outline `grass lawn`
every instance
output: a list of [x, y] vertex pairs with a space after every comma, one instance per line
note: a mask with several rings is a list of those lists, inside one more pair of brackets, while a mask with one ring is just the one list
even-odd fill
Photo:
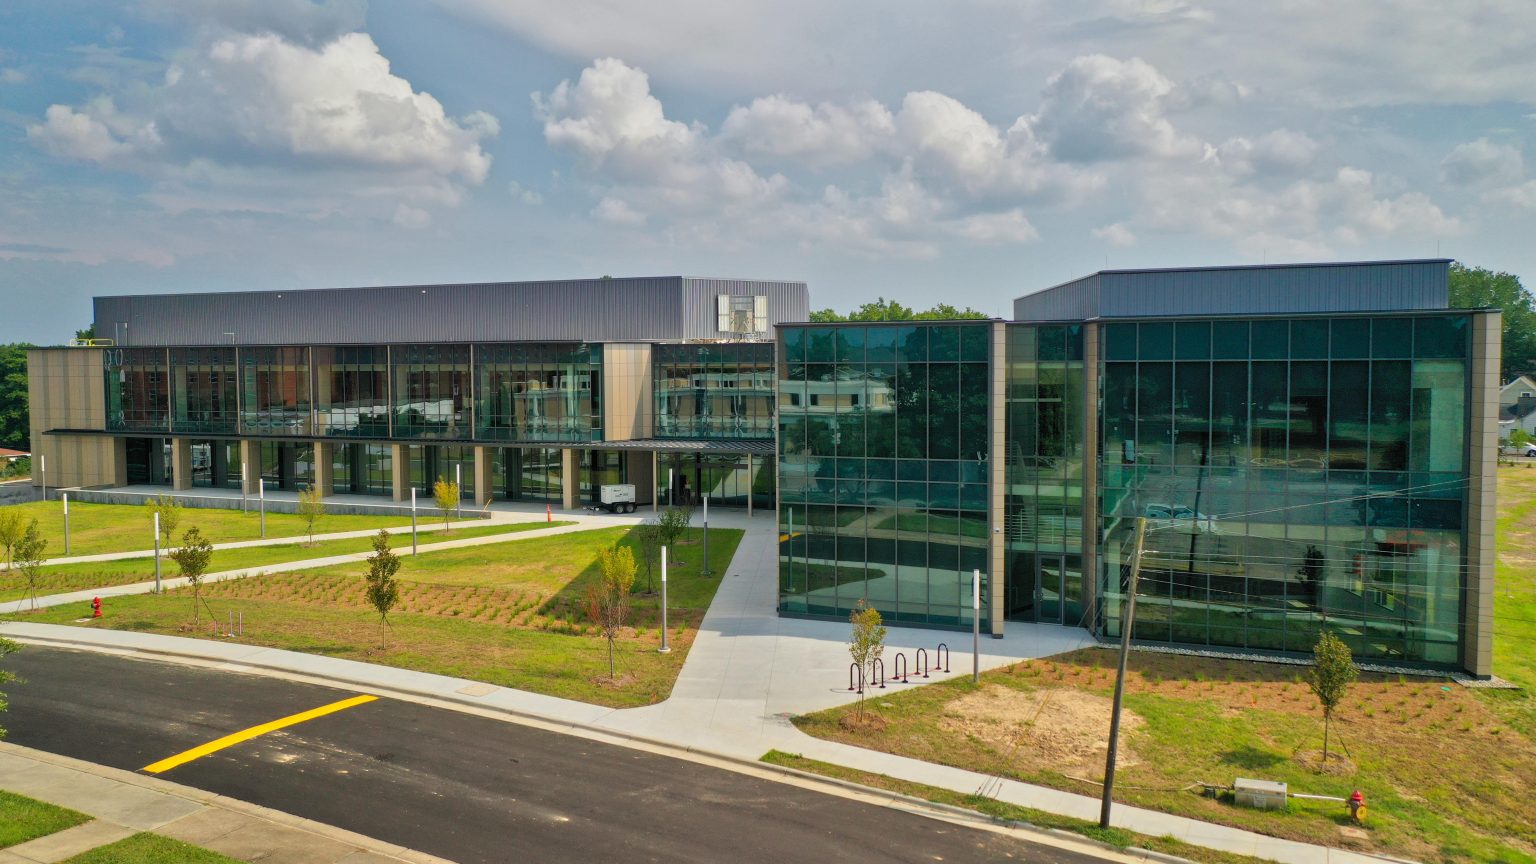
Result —
[[1258, 864], [1269, 860], [1213, 850], [1183, 842], [1171, 837], [1154, 837], [1116, 828], [1100, 829], [1097, 823], [1076, 819], [979, 796], [897, 779], [888, 776], [845, 767], [771, 749], [763, 758], [764, 762], [818, 774], [937, 803], [974, 810], [998, 820], [1027, 823], [1037, 828], [1052, 828], [1073, 832], [1091, 839], [1125, 848], [1132, 846], [1181, 857], [1204, 864]]
[[[659, 596], [639, 592], [632, 600], [629, 622], [616, 641], [618, 679], [609, 680], [606, 643], [582, 610], [587, 585], [598, 576], [597, 552], [616, 542], [630, 544], [626, 526], [402, 557], [400, 605], [391, 614], [387, 648], [379, 649], [379, 619], [363, 597], [364, 562], [209, 584], [202, 592], [221, 622], [231, 609], [244, 615], [246, 642], [439, 673], [616, 707], [650, 704], [667, 698], [698, 626], [728, 566], [743, 532], [732, 529], [710, 530], [710, 578], [698, 575], [702, 556], [701, 529], [692, 529], [673, 552], [668, 601], [672, 653], [658, 654]], [[196, 636], [187, 626], [193, 614], [190, 590], [111, 599], [104, 617], [82, 625]], [[79, 608], [47, 610], [28, 617], [29, 621], [73, 624]], [[635, 591], [645, 591], [647, 578], [642, 565]]]
[[[209, 573], [268, 568], [291, 562], [345, 554], [371, 552], [373, 537], [360, 537], [318, 542], [312, 545], [300, 542], [214, 551], [209, 566]], [[154, 562], [152, 556], [103, 562], [52, 565], [39, 568], [38, 586], [40, 595], [147, 581], [154, 577]], [[417, 541], [422, 544], [528, 531], [573, 524], [569, 521], [485, 524], [477, 520], [454, 528], [450, 533], [435, 532], [420, 534]], [[19, 571], [0, 570], [0, 602], [18, 599], [26, 595], [25, 578]], [[177, 564], [162, 555], [161, 569], [163, 579], [180, 576]], [[392, 535], [393, 548], [409, 552], [410, 536]]]
[[[1117, 800], [1282, 837], [1433, 862], [1536, 862], [1536, 467], [1500, 467], [1494, 673], [1526, 688], [1522, 691], [1468, 689], [1440, 679], [1367, 675], [1351, 688], [1334, 723], [1334, 749], [1346, 748], [1349, 766], [1342, 774], [1318, 774], [1304, 760], [1322, 745], [1321, 713], [1298, 667], [1141, 653], [1132, 656], [1125, 707], [1131, 712], [1117, 783]], [[882, 731], [844, 728], [842, 708], [796, 718], [796, 725], [815, 736], [1097, 796], [1115, 658], [1112, 651], [1091, 649], [986, 673], [979, 689], [962, 679], [872, 698], [871, 706], [887, 724]], [[1359, 787], [1371, 805], [1367, 842], [1348, 839], [1342, 805], [1295, 800], [1286, 814], [1248, 810], [1203, 797], [1189, 785], [1201, 782], [1228, 784], [1238, 775], [1286, 781], [1293, 792], [1345, 796]], [[1065, 728], [1087, 730], [1077, 737], [1048, 734]]]
[[238, 860], [195, 846], [162, 836], [149, 833], [140, 833], [105, 846], [99, 847], [66, 860], [61, 864], [239, 864]]
[[[101, 504], [70, 501], [71, 555], [84, 555], [153, 549], [152, 510], [146, 506]], [[180, 524], [174, 534], [175, 538], [194, 524], [214, 544], [260, 539], [260, 519], [253, 499], [248, 514], [238, 510], [182, 508]], [[50, 557], [64, 556], [62, 503], [56, 499], [44, 502], [5, 505], [38, 520], [39, 530], [47, 541], [46, 555]], [[326, 514], [316, 524], [317, 534], [409, 525], [410, 517]], [[296, 514], [281, 514], [269, 512], [266, 517], [268, 537], [302, 536], [306, 534], [305, 521]], [[435, 511], [424, 508], [419, 516], [429, 525]]]
[[89, 821], [90, 817], [75, 811], [0, 790], [0, 848], [6, 848], [63, 830]]

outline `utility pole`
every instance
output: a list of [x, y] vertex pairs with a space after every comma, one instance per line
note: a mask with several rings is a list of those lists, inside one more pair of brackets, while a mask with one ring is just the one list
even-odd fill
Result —
[[1134, 622], [1135, 601], [1144, 547], [1147, 521], [1145, 516], [1136, 518], [1135, 536], [1125, 609], [1122, 619], [1122, 640], [1117, 677], [1115, 686], [1101, 806], [1100, 827], [1106, 829], [1110, 827], [1113, 788], [1124, 685], [1127, 669], [1132, 629]]

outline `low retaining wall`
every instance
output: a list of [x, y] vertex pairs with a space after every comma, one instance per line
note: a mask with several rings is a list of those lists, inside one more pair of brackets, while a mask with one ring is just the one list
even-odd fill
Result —
[[[172, 496], [185, 508], [242, 510], [242, 499], [228, 496], [201, 496], [193, 493], [165, 491], [161, 493], [144, 493], [105, 489], [67, 489], [71, 500], [81, 502], [126, 505], [142, 505], [144, 501], [162, 494]], [[328, 499], [324, 501], [326, 513], [330, 515], [381, 515], [410, 516], [410, 505], [389, 501], [378, 504], [352, 502], [339, 502]], [[298, 513], [298, 504], [295, 500], [269, 498], [265, 500], [265, 512], [293, 514]], [[430, 521], [440, 519], [440, 512], [433, 506], [417, 506], [418, 519]], [[487, 519], [489, 514], [467, 506], [462, 509], [462, 519]], [[259, 509], [258, 498], [250, 496], [243, 505], [252, 513]], [[57, 492], [50, 489], [50, 498], [57, 500]]]

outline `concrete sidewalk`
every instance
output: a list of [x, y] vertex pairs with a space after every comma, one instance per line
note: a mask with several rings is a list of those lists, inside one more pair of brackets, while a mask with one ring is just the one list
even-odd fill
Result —
[[[788, 717], [852, 702], [847, 686], [846, 623], [781, 618], [775, 612], [777, 592], [776, 537], [771, 513], [752, 518], [722, 511], [710, 527], [742, 527], [747, 531], [707, 613], [669, 699], [657, 705], [620, 710], [444, 676], [262, 647], [130, 632], [20, 623], [0, 623], [0, 635], [59, 646], [133, 653], [344, 686], [479, 713], [491, 713], [581, 734], [611, 736], [755, 764], [770, 748], [966, 794], [982, 793], [1007, 802], [1096, 822], [1099, 805], [1098, 796], [1080, 795], [813, 738], [793, 727]], [[1293, 864], [1381, 864], [1375, 856], [1286, 840], [1121, 804], [1114, 808], [1114, 825], [1152, 836], [1172, 836], [1196, 845]], [[982, 638], [979, 665], [987, 669], [1096, 644], [1090, 635], [1080, 629], [1009, 622], [1006, 639]], [[971, 674], [970, 634], [893, 626], [888, 632], [886, 657], [904, 653], [910, 661], [918, 647], [932, 653], [941, 639], [955, 649], [948, 669], [894, 689]]]
[[452, 864], [446, 860], [277, 811], [162, 780], [0, 742], [0, 788], [95, 817], [79, 826], [0, 850], [0, 864], [51, 864], [142, 832], [150, 832], [206, 848], [239, 860], [277, 864]]

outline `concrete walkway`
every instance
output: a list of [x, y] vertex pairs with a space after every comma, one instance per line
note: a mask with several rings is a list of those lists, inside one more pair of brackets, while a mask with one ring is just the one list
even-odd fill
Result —
[[[613, 735], [751, 763], [772, 749], [968, 794], [983, 793], [1003, 801], [1096, 822], [1099, 799], [812, 738], [792, 726], [788, 716], [848, 703], [856, 697], [847, 691], [847, 624], [780, 618], [776, 613], [776, 536], [771, 513], [749, 519], [739, 512], [712, 513], [712, 527], [742, 527], [748, 530], [704, 620], [670, 698], [659, 705], [619, 710], [449, 677], [255, 646], [138, 633], [22, 623], [0, 623], [0, 635], [59, 646], [149, 654], [236, 670], [291, 676], [473, 711], [499, 713], [582, 734]], [[1197, 845], [1294, 864], [1379, 864], [1382, 858], [1292, 841], [1120, 804], [1114, 808], [1114, 825], [1152, 836], [1171, 836]], [[1054, 626], [1008, 624], [1006, 639], [982, 638], [979, 664], [984, 670], [1095, 644], [1085, 631]], [[886, 657], [926, 648], [931, 654], [941, 640], [955, 648], [948, 672], [931, 672], [930, 682], [971, 673], [970, 634], [893, 626], [888, 632]]]
[[75, 827], [0, 850], [0, 864], [51, 864], [142, 832], [151, 832], [215, 851], [233, 858], [266, 864], [451, 864], [442, 859], [277, 811], [162, 780], [0, 742], [0, 788], [86, 814], [94, 819]]

